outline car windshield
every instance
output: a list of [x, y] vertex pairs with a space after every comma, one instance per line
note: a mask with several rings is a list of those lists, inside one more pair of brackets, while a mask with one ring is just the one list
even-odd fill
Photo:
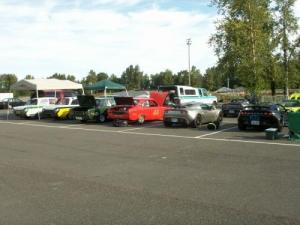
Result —
[[249, 110], [259, 110], [263, 111], [266, 110], [270, 110], [272, 109], [272, 105], [255, 105], [251, 106], [248, 106], [244, 109]]
[[247, 101], [243, 99], [234, 99], [230, 101], [232, 102], [230, 103], [243, 103]]
[[283, 102], [283, 106], [288, 107], [300, 107], [300, 102], [296, 101], [285, 101], [287, 102]]
[[31, 99], [27, 101], [26, 105], [37, 105], [37, 99]]

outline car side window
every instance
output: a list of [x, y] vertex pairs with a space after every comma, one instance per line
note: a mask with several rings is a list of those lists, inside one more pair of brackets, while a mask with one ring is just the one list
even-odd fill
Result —
[[184, 95], [184, 91], [183, 88], [180, 88], [180, 95]]
[[143, 107], [150, 107], [150, 104], [148, 100], [147, 100], [143, 103]]
[[78, 105], [79, 103], [77, 99], [74, 99], [71, 104], [74, 105]]
[[211, 110], [211, 107], [209, 105], [203, 104], [202, 106], [201, 104], [201, 109], [206, 110]]
[[151, 100], [152, 101], [149, 101], [150, 108], [151, 107], [157, 107], [157, 103]]

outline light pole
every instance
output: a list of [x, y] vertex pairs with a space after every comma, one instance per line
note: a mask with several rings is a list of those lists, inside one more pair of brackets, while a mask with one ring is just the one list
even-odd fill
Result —
[[188, 38], [186, 41], [186, 43], [188, 47], [188, 66], [189, 80], [189, 86], [191, 86], [191, 78], [190, 63], [190, 50], [191, 42], [192, 44], [191, 38]]

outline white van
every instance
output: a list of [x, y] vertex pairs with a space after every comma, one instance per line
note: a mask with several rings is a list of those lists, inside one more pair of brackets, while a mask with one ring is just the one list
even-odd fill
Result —
[[210, 95], [208, 91], [204, 88], [196, 88], [189, 86], [173, 85], [170, 85], [166, 86], [159, 86], [159, 91], [167, 91], [171, 94], [169, 94], [170, 100], [177, 104], [182, 104], [190, 102], [198, 102], [206, 104], [216, 104], [217, 102], [217, 97], [215, 96]]

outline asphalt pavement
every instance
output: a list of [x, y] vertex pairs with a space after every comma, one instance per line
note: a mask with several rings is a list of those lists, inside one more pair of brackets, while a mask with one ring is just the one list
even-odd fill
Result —
[[[14, 118], [9, 114], [8, 120], [3, 110], [0, 122], [0, 225], [61, 225], [98, 224], [117, 225], [200, 224], [252, 224], [279, 224], [300, 224], [300, 143], [290, 141], [286, 138], [272, 141], [266, 140], [263, 132], [248, 131], [240, 132], [236, 126], [236, 118], [226, 118], [221, 130], [213, 131], [204, 127], [199, 130], [190, 128], [164, 128], [161, 122], [147, 123], [143, 126], [113, 127], [111, 123], [101, 124], [90, 123], [82, 124], [75, 121], [33, 120], [22, 120]], [[283, 133], [287, 134], [286, 127]]]

